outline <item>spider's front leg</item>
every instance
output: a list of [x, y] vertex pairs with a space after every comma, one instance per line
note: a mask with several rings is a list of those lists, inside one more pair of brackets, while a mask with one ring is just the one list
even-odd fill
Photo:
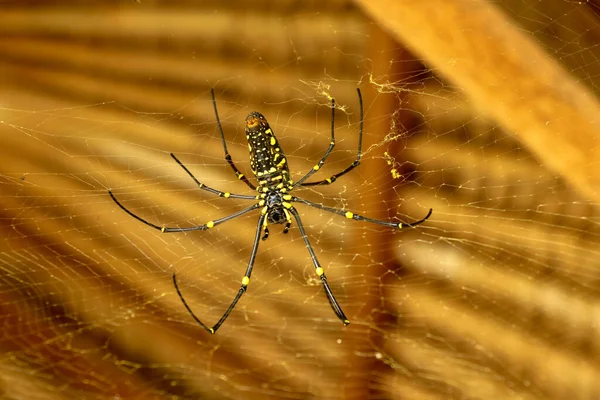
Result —
[[248, 179], [244, 174], [239, 171], [232, 158], [228, 151], [222, 127], [217, 109], [216, 98], [215, 100], [214, 89], [211, 89], [211, 93], [215, 115], [217, 123], [221, 137], [225, 155], [225, 159], [236, 175], [237, 178], [245, 183], [251, 190], [255, 190], [256, 188]]
[[334, 118], [335, 104], [332, 100], [332, 112], [331, 135], [331, 139], [330, 146], [321, 160], [318, 164], [295, 184], [295, 186], [304, 186], [304, 187], [320, 185], [328, 185], [333, 183], [340, 177], [351, 171], [355, 168], [360, 165], [362, 153], [362, 143], [364, 119], [363, 110], [363, 102], [361, 93], [359, 88], [357, 88], [357, 93], [359, 98], [360, 120], [357, 155], [355, 160], [350, 165], [340, 172], [334, 174], [328, 178], [320, 181], [310, 182], [304, 182], [304, 180], [320, 169], [323, 164], [335, 145], [334, 132]]

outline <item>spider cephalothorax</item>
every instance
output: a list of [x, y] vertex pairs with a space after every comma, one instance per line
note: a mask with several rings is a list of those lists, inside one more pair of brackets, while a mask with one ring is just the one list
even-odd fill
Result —
[[287, 234], [291, 225], [291, 217], [288, 211], [292, 206], [289, 202], [292, 198], [290, 194], [285, 194], [285, 188], [283, 193], [280, 188], [275, 190], [270, 190], [258, 196], [260, 198], [259, 205], [263, 207], [261, 213], [267, 216], [263, 223], [264, 234], [261, 240], [266, 240], [269, 235], [268, 223], [276, 224], [286, 224], [283, 230], [283, 234]]
[[278, 191], [270, 191], [265, 194], [265, 204], [267, 216], [268, 223], [280, 224], [289, 221], [289, 215], [285, 208], [290, 208], [290, 203], [286, 202], [292, 199], [291, 195], [286, 195]]
[[245, 129], [250, 155], [250, 164], [252, 171], [258, 182], [258, 186], [254, 186], [248, 179], [235, 165], [228, 151], [218, 113], [213, 89], [212, 94], [214, 110], [225, 154], [225, 159], [233, 170], [237, 177], [258, 194], [253, 196], [228, 193], [211, 188], [198, 181], [192, 173], [171, 153], [171, 157], [179, 164], [201, 189], [225, 198], [233, 198], [247, 200], [254, 200], [254, 204], [231, 215], [196, 226], [180, 228], [162, 227], [149, 222], [133, 213], [123, 206], [109, 190], [109, 194], [118, 206], [131, 216], [145, 224], [162, 232], [179, 232], [199, 230], [206, 230], [254, 210], [261, 209], [257, 224], [254, 242], [245, 274], [242, 280], [240, 289], [230, 305], [218, 322], [211, 328], [201, 322], [188, 305], [179, 289], [175, 272], [172, 277], [175, 288], [182, 302], [192, 317], [208, 332], [215, 333], [230, 314], [246, 290], [249, 283], [261, 235], [263, 240], [269, 236], [268, 224], [286, 224], [282, 233], [288, 233], [293, 217], [314, 265], [316, 274], [321, 280], [325, 293], [334, 312], [344, 325], [350, 324], [334, 296], [329, 285], [323, 269], [320, 264], [309, 241], [299, 214], [292, 203], [299, 203], [352, 219], [399, 229], [419, 225], [430, 217], [432, 210], [421, 220], [407, 224], [395, 222], [371, 219], [346, 210], [330, 207], [299, 198], [290, 194], [294, 189], [300, 187], [331, 184], [360, 164], [363, 128], [363, 107], [361, 93], [357, 88], [360, 107], [360, 126], [357, 157], [348, 167], [326, 179], [312, 182], [304, 182], [322, 167], [335, 145], [334, 130], [335, 103], [332, 99], [331, 139], [329, 146], [318, 163], [295, 183], [292, 179], [286, 157], [265, 117], [260, 112], [250, 112], [245, 121]]

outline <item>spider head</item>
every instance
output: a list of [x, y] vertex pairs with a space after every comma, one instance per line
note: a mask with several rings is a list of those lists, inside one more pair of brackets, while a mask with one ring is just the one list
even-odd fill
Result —
[[246, 125], [246, 130], [253, 130], [260, 127], [261, 126], [268, 126], [266, 119], [261, 113], [255, 111], [253, 112], [252, 112], [247, 116], [245, 121]]

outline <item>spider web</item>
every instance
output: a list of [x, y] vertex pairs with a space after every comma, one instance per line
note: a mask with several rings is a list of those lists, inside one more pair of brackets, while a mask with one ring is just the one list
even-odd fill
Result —
[[[222, 4], [218, 2], [75, 2], [67, 8], [58, 2], [3, 2], [0, 47], [0, 152], [0, 277], [1, 335], [0, 394], [9, 399], [200, 398], [281, 398], [432, 399], [451, 398], [590, 399], [600, 397], [599, 350], [600, 193], [592, 181], [598, 170], [598, 121], [600, 9], [596, 2], [551, 1], [543, 7], [534, 2], [472, 3], [474, 13], [485, 4], [503, 15], [511, 32], [519, 31], [539, 52], [517, 56], [542, 65], [542, 53], [562, 74], [550, 89], [576, 88], [578, 96], [563, 99], [568, 106], [588, 101], [596, 106], [583, 109], [583, 131], [592, 132], [586, 157], [574, 160], [572, 169], [557, 164], [569, 148], [560, 140], [580, 144], [583, 137], [558, 129], [544, 147], [518, 129], [519, 106], [509, 115], [481, 100], [468, 81], [453, 80], [443, 65], [463, 62], [458, 57], [436, 61], [437, 51], [423, 56], [408, 38], [405, 43], [365, 4], [265, 2]], [[252, 202], [220, 198], [197, 189], [190, 177], [168, 156], [172, 151], [203, 184], [231, 193], [253, 194], [226, 164], [210, 98], [213, 86], [228, 147], [240, 170], [251, 177], [243, 126], [245, 115], [255, 110], [265, 114], [285, 152], [295, 180], [311, 169], [324, 153], [330, 140], [331, 98], [336, 100], [336, 148], [313, 180], [324, 179], [344, 169], [355, 159], [359, 127], [358, 86], [364, 99], [363, 164], [331, 185], [294, 190], [294, 195], [373, 218], [412, 223], [434, 210], [429, 220], [414, 229], [393, 230], [297, 204], [297, 208], [334, 293], [352, 324], [344, 328], [331, 309], [295, 223], [287, 236], [274, 224], [269, 239], [260, 243], [249, 289], [217, 334], [211, 336], [190, 318], [172, 285], [173, 272], [190, 307], [210, 327], [220, 318], [239, 288], [252, 248], [259, 213], [252, 213], [203, 232], [163, 234], [129, 217], [108, 197], [109, 188], [129, 210], [160, 226], [193, 226], [234, 213]], [[518, 93], [534, 118], [547, 97], [533, 86]], [[483, 50], [480, 59], [513, 57], [498, 46]], [[505, 83], [496, 90], [509, 92], [516, 75], [499, 70]], [[548, 127], [565, 119], [566, 109], [548, 118]]]

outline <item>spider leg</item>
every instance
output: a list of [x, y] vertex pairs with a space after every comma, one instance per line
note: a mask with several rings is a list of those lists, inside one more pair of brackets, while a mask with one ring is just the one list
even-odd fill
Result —
[[177, 292], [181, 300], [191, 316], [193, 317], [195, 321], [209, 333], [214, 334], [224, 322], [232, 311], [242, 296], [246, 291], [249, 283], [257, 252], [258, 246], [260, 242], [260, 234], [262, 229], [263, 223], [266, 218], [266, 213], [261, 213], [258, 222], [253, 246], [249, 262], [239, 290], [233, 301], [220, 319], [212, 328], [210, 328], [200, 321], [200, 320], [193, 312], [186, 302], [178, 286], [175, 272], [173, 275], [173, 282]]
[[268, 239], [269, 235], [268, 223], [268, 219], [266, 218], [265, 218], [262, 225], [262, 228], [264, 232], [264, 234], [261, 239], [261, 240], [265, 241], [264, 240]]
[[283, 234], [287, 234], [288, 233], [291, 226], [291, 218], [289, 213], [287, 209], [284, 209], [284, 211], [286, 218], [286, 223], [283, 230]]
[[110, 190], [109, 192], [110, 196], [117, 205], [128, 214], [139, 221], [147, 225], [164, 233], [173, 232], [182, 232], [209, 229], [217, 225], [235, 218], [258, 208], [259, 207], [258, 203], [225, 217], [208, 222], [202, 225], [182, 228], [170, 227], [162, 227], [149, 222], [135, 214], [122, 205], [116, 198]]
[[299, 202], [300, 203], [346, 217], [346, 218], [360, 221], [364, 221], [380, 225], [401, 229], [405, 227], [413, 227], [419, 225], [424, 222], [429, 218], [432, 213], [432, 209], [429, 209], [428, 213], [425, 217], [420, 220], [407, 224], [387, 221], [374, 219], [362, 216], [349, 211], [344, 210], [326, 206], [321, 204], [316, 203], [297, 197], [293, 197], [291, 201]]
[[201, 189], [225, 198], [233, 198], [249, 200], [255, 200], [256, 196], [234, 194], [227, 192], [223, 192], [209, 187], [198, 181], [197, 179], [179, 159], [172, 153], [170, 153], [171, 156], [185, 171], [194, 181], [198, 186]]
[[344, 325], [348, 325], [350, 322], [345, 315], [335, 298], [328, 284], [324, 271], [319, 262], [309, 241], [299, 215], [293, 206], [287, 209], [294, 217], [299, 230], [302, 236], [316, 271], [316, 273], [320, 278], [322, 282], [326, 296], [334, 312]]
[[318, 163], [307, 173], [294, 184], [294, 187], [298, 186], [307, 185], [311, 184], [303, 184], [303, 182], [321, 168], [324, 164], [327, 158], [335, 146], [334, 129], [335, 104], [335, 100], [333, 98], [331, 101], [332, 116], [331, 121], [331, 138], [329, 146], [325, 153]]
[[333, 148], [334, 141], [333, 138], [333, 115], [332, 118], [332, 141], [326, 154], [319, 164], [315, 166], [312, 170], [295, 185], [305, 186], [328, 185], [334, 182], [339, 178], [352, 170], [359, 165], [362, 154], [363, 121], [363, 102], [361, 93], [359, 88], [357, 88], [358, 98], [359, 96], [360, 114], [360, 124], [357, 157], [352, 163], [352, 164], [340, 172], [333, 175], [329, 178], [320, 181], [303, 183], [304, 178], [305, 179], [321, 167], [329, 153]]
[[211, 89], [212, 100], [216, 118], [222, 141], [223, 146], [225, 154], [225, 159], [233, 170], [236, 175], [238, 179], [242, 180], [245, 184], [253, 190], [256, 190], [256, 187], [249, 181], [245, 175], [240, 172], [233, 161], [231, 156], [228, 151], [226, 144], [222, 127], [218, 113], [217, 106], [214, 93], [214, 89]]

